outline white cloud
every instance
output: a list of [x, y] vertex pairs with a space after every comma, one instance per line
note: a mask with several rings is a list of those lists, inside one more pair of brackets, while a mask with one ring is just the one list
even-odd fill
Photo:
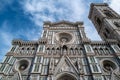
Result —
[[11, 34], [3, 31], [0, 31], [1, 32], [0, 36], [1, 36], [0, 42], [1, 40], [0, 44], [3, 46], [0, 46], [0, 61], [2, 59], [5, 54], [6, 54], [9, 49], [11, 45], [12, 37], [13, 36], [9, 35]]
[[7, 32], [8, 26], [9, 26], [7, 22], [8, 21], [4, 21], [1, 27], [4, 29], [0, 30], [1, 35], [0, 33], [1, 38], [1, 42], [5, 42], [3, 43], [7, 46], [10, 46], [11, 42], [11, 41], [13, 37], [11, 34], [12, 33]]
[[[84, 23], [86, 23], [86, 25], [90, 25], [91, 24], [85, 21], [87, 21], [89, 20], [86, 20], [88, 15], [89, 10], [88, 7], [89, 9], [88, 3], [87, 3], [83, 0], [73, 0], [75, 1], [71, 0], [46, 0], [48, 1], [42, 0], [24, 0], [26, 1], [22, 2], [23, 8], [25, 12], [25, 14], [29, 14], [33, 16], [30, 17], [33, 22], [35, 22], [36, 25], [41, 26], [42, 26], [44, 20], [45, 21], [54, 21], [52, 22], [61, 20], [76, 21], [84, 21]], [[89, 38], [93, 39], [94, 40], [100, 40], [100, 37], [98, 36], [96, 31], [94, 31], [96, 29], [93, 29], [93, 31], [91, 31], [89, 27], [94, 27], [92, 26], [85, 26], [87, 31], [86, 32]], [[94, 38], [90, 37], [90, 35], [94, 35]], [[90, 3], [89, 4], [90, 6]]]
[[110, 7], [114, 9], [114, 10], [120, 14], [120, 0], [111, 0]]
[[39, 0], [24, 0], [26, 1], [22, 2], [23, 7], [25, 11], [25, 13], [31, 14], [32, 16], [31, 18], [37, 25], [42, 26], [43, 22], [42, 24], [42, 21], [56, 21], [56, 17], [58, 20], [62, 20], [65, 19], [63, 20], [78, 21], [80, 20], [84, 17], [82, 17], [84, 14], [85, 10], [85, 6], [83, 2], [83, 0], [76, 0], [74, 1], [70, 0], [72, 1], [68, 0], [46, 0], [48, 1], [41, 0], [43, 1]]
[[7, 53], [10, 48], [10, 47], [12, 44], [11, 43], [14, 38], [17, 39], [15, 38], [20, 38], [20, 36], [27, 36], [25, 37], [29, 40], [38, 40], [38, 35], [39, 37], [40, 33], [36, 33], [36, 30], [34, 29], [30, 30], [30, 29], [25, 30], [27, 31], [22, 30], [18, 30], [18, 32], [17, 33], [13, 33], [9, 31], [9, 28], [10, 24], [6, 21], [5, 20], [1, 26], [0, 35], [1, 36], [0, 39], [0, 44], [3, 46], [0, 46], [0, 60], [2, 60], [3, 56]]
[[5, 44], [5, 45], [10, 46], [12, 38], [13, 38], [11, 34], [6, 32], [1, 32], [1, 38]]
[[108, 3], [112, 9], [114, 9], [116, 12], [120, 14], [120, 0], [104, 0], [104, 2]]
[[3, 46], [0, 46], [0, 60], [2, 60], [3, 56], [6, 54], [9, 49], [11, 45], [11, 40], [12, 42], [13, 37], [11, 33], [7, 32], [8, 26], [9, 26], [7, 21], [4, 21], [1, 27], [4, 28], [0, 30], [0, 37], [1, 35], [0, 40], [0, 44]]

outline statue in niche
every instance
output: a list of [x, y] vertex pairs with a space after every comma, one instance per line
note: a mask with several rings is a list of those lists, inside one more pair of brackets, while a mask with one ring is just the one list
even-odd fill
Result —
[[104, 9], [103, 12], [108, 18], [111, 18], [116, 17], [110, 10], [106, 9]]
[[67, 41], [67, 38], [63, 37], [62, 39], [61, 37], [61, 42], [63, 46]]
[[78, 60], [78, 65], [80, 74], [81, 74], [85, 73], [83, 72], [83, 68], [82, 64], [80, 60]]
[[54, 61], [53, 57], [50, 61], [50, 73], [53, 74], [54, 66]]
[[62, 50], [63, 50], [63, 54], [66, 55], [67, 53], [67, 46], [65, 45], [63, 45]]

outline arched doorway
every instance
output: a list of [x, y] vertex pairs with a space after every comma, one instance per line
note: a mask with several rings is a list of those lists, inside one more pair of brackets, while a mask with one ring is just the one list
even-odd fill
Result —
[[55, 80], [77, 80], [75, 76], [73, 74], [63, 73], [64, 74], [60, 74], [58, 78]]

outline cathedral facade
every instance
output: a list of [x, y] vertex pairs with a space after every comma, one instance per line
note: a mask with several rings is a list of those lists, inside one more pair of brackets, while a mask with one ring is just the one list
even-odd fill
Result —
[[91, 41], [85, 34], [83, 22], [71, 22], [67, 21], [53, 22], [48, 21], [44, 22], [43, 29], [42, 37], [39, 40], [35, 41], [14, 40], [12, 42], [12, 46], [11, 48], [5, 56], [5, 57], [0, 65], [0, 80], [120, 80], [120, 16], [114, 11], [106, 4], [104, 3], [100, 4], [93, 4], [92, 2], [89, 14], [89, 18], [95, 26], [96, 29], [99, 34], [103, 40], [101, 41]]

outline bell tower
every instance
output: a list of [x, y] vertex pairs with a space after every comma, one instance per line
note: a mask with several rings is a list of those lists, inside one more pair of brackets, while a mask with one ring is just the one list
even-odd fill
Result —
[[102, 39], [106, 41], [108, 39], [118, 39], [116, 40], [120, 41], [120, 18], [119, 14], [118, 14], [113, 10], [105, 3], [104, 4], [102, 3], [103, 4], [97, 3], [92, 3], [91, 6], [89, 14], [89, 18], [95, 26], [97, 30], [99, 35], [100, 35]]
[[98, 3], [100, 4], [91, 4], [91, 7], [89, 17], [91, 19], [95, 26], [98, 32], [104, 41], [93, 41], [89, 39], [88, 38], [85, 33], [83, 22], [72, 22], [66, 21], [52, 22], [48, 21], [44, 22], [42, 35], [40, 36], [42, 37], [35, 41], [29, 40], [14, 39], [12, 42], [11, 48], [5, 56], [3, 60], [0, 64], [0, 80], [120, 80], [120, 27], [120, 16], [110, 8], [109, 8], [107, 4], [103, 3], [102, 4]]

